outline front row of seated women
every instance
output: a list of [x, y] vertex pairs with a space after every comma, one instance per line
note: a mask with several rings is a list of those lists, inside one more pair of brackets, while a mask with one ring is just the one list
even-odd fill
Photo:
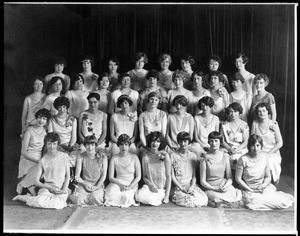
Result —
[[[165, 140], [161, 133], [156, 131], [150, 133], [147, 137], [147, 147], [142, 156], [142, 169], [138, 156], [128, 151], [131, 143], [130, 138], [127, 134], [122, 134], [118, 137], [117, 144], [120, 151], [109, 159], [102, 150], [96, 151], [97, 138], [93, 135], [85, 137], [84, 141], [85, 151], [81, 153], [76, 163], [75, 179], [77, 183], [75, 191], [71, 192], [68, 188], [70, 177], [70, 164], [68, 154], [59, 151], [60, 138], [57, 133], [51, 132], [45, 135], [44, 142], [46, 153], [26, 175], [34, 176], [31, 181], [27, 181], [26, 187], [35, 187], [39, 189], [37, 194], [18, 195], [12, 200], [20, 200], [33, 207], [52, 208], [61, 209], [67, 205], [67, 199], [75, 205], [97, 205], [125, 207], [137, 206], [141, 203], [157, 206], [163, 203], [167, 203], [169, 199], [177, 205], [188, 207], [215, 206], [224, 206], [229, 207], [244, 206], [249, 209], [258, 210], [282, 209], [292, 206], [295, 198], [291, 195], [277, 190], [271, 182], [271, 177], [268, 156], [262, 151], [263, 141], [261, 137], [254, 134], [249, 137], [248, 144], [248, 152], [237, 160], [235, 179], [239, 187], [234, 187], [229, 157], [220, 147], [223, 140], [223, 135], [215, 130], [208, 135], [209, 150], [200, 158], [188, 149], [191, 138], [190, 134], [182, 131], [177, 135], [178, 149], [170, 154], [165, 151]], [[196, 180], [196, 169], [200, 168], [200, 179], [201, 189]], [[105, 187], [105, 180], [107, 176], [107, 169], [109, 184]], [[139, 189], [139, 183], [143, 175], [143, 185]]]

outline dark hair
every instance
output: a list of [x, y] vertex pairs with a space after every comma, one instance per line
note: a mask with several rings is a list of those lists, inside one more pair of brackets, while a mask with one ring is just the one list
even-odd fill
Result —
[[46, 89], [46, 93], [49, 94], [49, 91], [51, 91], [53, 85], [59, 80], [61, 80], [62, 85], [62, 89], [60, 93], [62, 95], [64, 95], [66, 92], [67, 91], [66, 86], [64, 79], [58, 76], [53, 76], [55, 77], [52, 77]]
[[244, 54], [243, 53], [239, 53], [235, 58], [236, 59], [241, 58], [243, 62], [243, 64], [245, 64], [249, 61], [248, 57]]
[[50, 132], [46, 134], [44, 138], [44, 145], [46, 145], [48, 141], [49, 142], [56, 142], [57, 140], [59, 146], [61, 142], [61, 140], [59, 134], [55, 132]]
[[103, 78], [106, 77], [108, 78], [109, 82], [110, 82], [109, 74], [106, 72], [104, 72], [99, 76], [97, 82], [99, 86], [100, 84], [100, 80], [101, 82]]
[[128, 143], [130, 147], [131, 143], [130, 138], [127, 134], [121, 134], [118, 138], [117, 142], [117, 146], [124, 145], [122, 144]]
[[131, 98], [127, 95], [121, 95], [117, 100], [117, 107], [120, 108], [122, 103], [125, 101], [126, 101], [130, 104], [128, 105], [131, 106], [133, 105], [133, 102]]
[[149, 102], [150, 98], [155, 97], [156, 97], [160, 100], [161, 100], [161, 96], [158, 92], [154, 91], [152, 92], [150, 92], [147, 97], [147, 102]]
[[175, 106], [178, 104], [180, 104], [185, 107], [188, 106], [189, 103], [187, 99], [184, 95], [179, 95], [175, 96], [175, 97], [172, 102], [172, 105]]
[[81, 79], [84, 84], [84, 79], [83, 75], [82, 75], [78, 73], [74, 75], [71, 77], [71, 87], [73, 87], [76, 82]]
[[99, 101], [100, 101], [100, 95], [98, 93], [92, 92], [87, 96], [87, 100], [92, 99], [90, 98], [94, 98]]
[[254, 79], [253, 82], [255, 85], [257, 82], [257, 80], [263, 79], [266, 83], [266, 87], [268, 85], [270, 81], [269, 77], [265, 74], [257, 74]]
[[249, 137], [247, 145], [248, 150], [250, 151], [250, 147], [254, 145], [254, 144], [258, 142], [258, 144], [259, 142], [261, 146], [263, 146], [263, 142], [262, 138], [258, 135], [254, 134], [251, 134]]
[[81, 62], [86, 61], [84, 60], [89, 60], [91, 63], [92, 68], [95, 64], [95, 62], [93, 56], [89, 55], [85, 55], [81, 58]]
[[33, 76], [32, 81], [33, 85], [35, 81], [38, 80], [42, 82], [44, 87], [45, 83], [45, 81], [43, 77], [41, 76]]
[[158, 81], [159, 79], [159, 75], [157, 70], [151, 69], [147, 74], [146, 78], [147, 78], [148, 81], [150, 78], [151, 77], [153, 77], [157, 79]]
[[69, 99], [63, 96], [59, 96], [61, 97], [58, 97], [54, 100], [53, 105], [57, 111], [59, 107], [62, 106], [66, 106], [68, 110], [69, 106], [70, 108], [70, 103]]
[[181, 58], [181, 60], [188, 61], [189, 62], [191, 66], [195, 64], [195, 60], [194, 59], [191, 55], [187, 54], [185, 56], [184, 54]]
[[170, 55], [166, 53], [163, 53], [159, 55], [158, 63], [159, 62], [160, 63], [166, 59], [169, 58], [170, 63], [169, 63], [171, 66], [172, 60]]
[[118, 58], [110, 58], [108, 59], [108, 63], [109, 65], [109, 61], [115, 62], [118, 67], [117, 70], [119, 70], [120, 66], [120, 60], [119, 62]]
[[193, 72], [191, 77], [190, 78], [191, 81], [193, 81], [195, 76], [196, 76], [196, 75], [201, 77], [203, 80], [204, 74], [202, 71], [196, 71], [194, 72]]
[[240, 103], [236, 102], [234, 102], [230, 104], [226, 109], [229, 115], [229, 109], [233, 109], [234, 111], [238, 111], [240, 115], [241, 114], [243, 113], [243, 108]]
[[232, 76], [231, 77], [231, 81], [237, 81], [240, 80], [243, 84], [245, 81], [245, 80], [243, 76], [238, 72], [236, 73]]
[[269, 104], [264, 102], [262, 102], [258, 104], [255, 106], [255, 113], [257, 117], [258, 115], [258, 109], [261, 107], [265, 107], [268, 112], [268, 114], [271, 114], [272, 113], [271, 108]]
[[198, 108], [201, 109], [201, 103], [205, 104], [205, 105], [210, 107], [211, 109], [214, 105], [214, 101], [211, 97], [207, 96], [205, 96], [201, 98], [198, 102]]
[[191, 142], [191, 137], [189, 133], [184, 131], [180, 131], [182, 132], [178, 133], [177, 138], [177, 143], [180, 143], [178, 142], [188, 140], [190, 144]]
[[45, 108], [43, 108], [39, 109], [34, 115], [36, 120], [37, 119], [40, 117], [45, 117], [47, 118], [47, 122], [51, 117], [51, 114], [49, 110]]
[[85, 147], [88, 143], [94, 143], [96, 145], [98, 141], [96, 137], [94, 135], [90, 135], [85, 137], [83, 143]]
[[144, 64], [147, 64], [148, 63], [148, 59], [146, 53], [142, 52], [137, 52], [134, 57], [133, 60], [133, 62], [136, 62], [142, 58], [144, 58]]
[[176, 77], [177, 78], [181, 78], [184, 82], [186, 78], [183, 72], [178, 70], [177, 70], [173, 73], [172, 78], [173, 83]]
[[208, 62], [208, 67], [209, 65], [211, 60], [217, 61], [219, 65], [218, 69], [221, 68], [222, 64], [222, 60], [221, 60], [220, 56], [216, 55], [213, 55], [209, 57]]
[[218, 76], [219, 80], [219, 82], [220, 82], [224, 83], [225, 81], [225, 79], [223, 73], [218, 70], [217, 71], [213, 71], [209, 72], [209, 83], [211, 83], [211, 80], [212, 76]]
[[63, 64], [65, 68], [67, 65], [65, 58], [60, 56], [56, 56], [53, 60], [53, 65], [59, 64]]
[[148, 149], [149, 148], [151, 148], [151, 143], [155, 141], [159, 141], [161, 143], [158, 149], [161, 150], [162, 150], [167, 146], [166, 141], [164, 137], [161, 132], [157, 131], [154, 131], [152, 132], [146, 136], [146, 141]]
[[132, 78], [131, 78], [130, 74], [126, 73], [124, 73], [122, 74], [118, 77], [118, 83], [121, 83], [123, 79], [123, 78], [128, 77], [129, 77], [131, 82]]
[[220, 132], [214, 131], [212, 132], [208, 135], [208, 141], [211, 139], [219, 139], [221, 144], [223, 141], [223, 136]]

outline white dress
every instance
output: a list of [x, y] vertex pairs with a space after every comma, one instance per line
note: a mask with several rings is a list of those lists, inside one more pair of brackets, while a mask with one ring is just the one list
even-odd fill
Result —
[[70, 103], [69, 112], [78, 119], [79, 119], [81, 113], [89, 108], [89, 104], [87, 98], [87, 97], [89, 94], [89, 92], [81, 90], [71, 90], [67, 92], [65, 96], [69, 99]]

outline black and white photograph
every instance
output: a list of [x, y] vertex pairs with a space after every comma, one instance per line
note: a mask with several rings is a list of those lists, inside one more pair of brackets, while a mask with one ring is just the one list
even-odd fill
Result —
[[4, 46], [3, 199], [3, 233], [82, 234], [280, 234], [298, 235], [297, 224], [297, 13], [298, 3], [286, 2], [261, 3], [215, 2], [125, 2], [5, 2], [3, 6], [4, 20]]

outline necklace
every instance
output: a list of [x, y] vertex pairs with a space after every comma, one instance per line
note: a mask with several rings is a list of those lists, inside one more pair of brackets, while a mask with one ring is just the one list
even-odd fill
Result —
[[184, 153], [178, 152], [182, 160], [186, 162], [187, 161], [189, 156], [188, 157], [188, 152]]
[[212, 117], [208, 124], [205, 125], [201, 120], [202, 119], [199, 119], [200, 123], [205, 127], [203, 128], [207, 128], [212, 122], [214, 118], [213, 114]]
[[261, 126], [263, 125], [260, 123], [259, 122], [258, 127], [259, 129], [261, 134], [264, 135], [266, 134], [269, 128], [269, 122], [268, 122], [265, 129], [264, 130]]
[[152, 114], [148, 111], [146, 111], [148, 115], [148, 118], [150, 123], [154, 124], [154, 126], [158, 126], [159, 124], [159, 111], [156, 111], [155, 114]]

